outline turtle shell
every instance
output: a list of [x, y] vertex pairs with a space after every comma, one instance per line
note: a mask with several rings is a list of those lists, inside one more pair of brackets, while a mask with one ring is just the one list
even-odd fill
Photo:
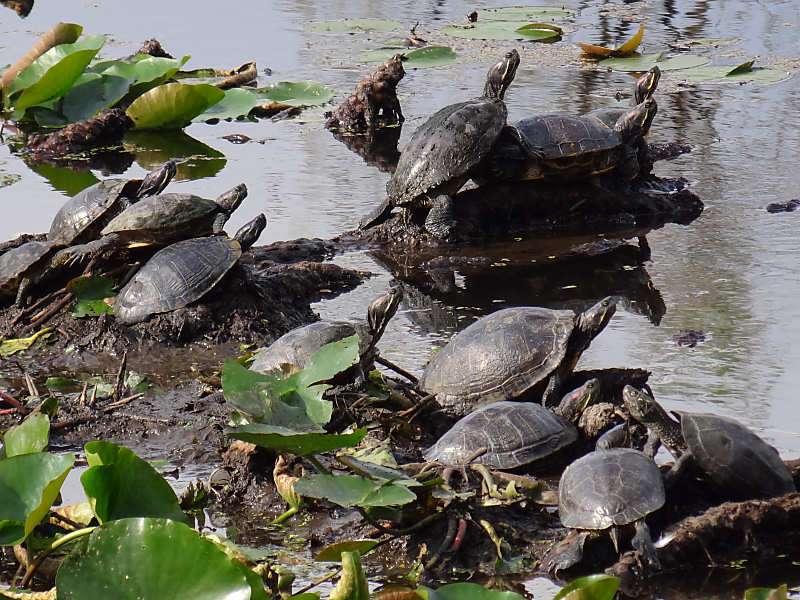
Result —
[[706, 413], [681, 413], [681, 429], [688, 447], [698, 466], [716, 485], [740, 498], [767, 498], [795, 491], [791, 472], [781, 459], [776, 449], [744, 426], [732, 419]]
[[625, 525], [638, 520], [663, 506], [666, 498], [661, 473], [653, 460], [640, 451], [626, 448], [613, 448], [589, 453], [571, 463], [562, 474], [558, 489], [560, 518], [563, 525], [571, 528], [601, 530], [616, 525]]
[[425, 459], [449, 465], [462, 465], [481, 448], [485, 447], [487, 451], [472, 461], [496, 468], [515, 468], [553, 454], [577, 439], [578, 433], [574, 426], [539, 404], [526, 402], [502, 401], [483, 406], [462, 418], [431, 447], [425, 453]]
[[448, 106], [438, 111], [416, 130], [402, 152], [395, 172], [387, 184], [387, 194], [394, 204], [400, 206], [409, 204], [416, 198], [445, 183], [451, 182], [454, 188], [453, 193], [467, 180], [470, 171], [488, 155], [506, 120], [507, 110], [503, 100], [481, 97]]
[[440, 405], [452, 414], [464, 416], [479, 404], [514, 399], [548, 377], [564, 360], [568, 341], [574, 329], [576, 316], [572, 311], [547, 309], [536, 307], [517, 307], [497, 311], [474, 322], [451, 339], [449, 343], [436, 354], [427, 366], [420, 381], [420, 387], [428, 393], [435, 394]]
[[60, 244], [50, 241], [30, 241], [7, 251], [0, 256], [0, 296], [15, 296], [21, 278], [28, 274], [48, 257]]
[[155, 254], [120, 291], [113, 306], [118, 321], [127, 324], [137, 323], [156, 313], [172, 311], [199, 299], [212, 289], [226, 274], [240, 258], [242, 251], [238, 241], [222, 236], [203, 237], [180, 241], [164, 248]]
[[268, 347], [260, 350], [249, 369], [265, 373], [281, 368], [281, 364], [288, 363], [303, 368], [308, 360], [318, 349], [327, 344], [350, 336], [356, 333], [356, 329], [352, 324], [345, 322], [320, 321], [301, 327], [297, 328], [285, 334]]

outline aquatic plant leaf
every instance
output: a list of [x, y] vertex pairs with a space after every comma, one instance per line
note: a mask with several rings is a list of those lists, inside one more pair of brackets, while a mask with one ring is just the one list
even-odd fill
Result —
[[67, 289], [77, 297], [77, 303], [72, 312], [73, 317], [98, 316], [105, 313], [113, 313], [110, 305], [104, 302], [105, 298], [113, 297], [115, 293], [113, 289], [114, 283], [113, 279], [99, 275], [88, 277], [78, 277], [69, 282]]
[[478, 21], [507, 21], [522, 22], [563, 19], [569, 17], [574, 11], [564, 8], [557, 8], [541, 6], [515, 6], [511, 7], [490, 8], [478, 10]]
[[360, 560], [360, 555], [358, 551], [349, 552], [345, 551], [341, 556], [342, 572], [336, 586], [332, 589], [328, 600], [369, 600], [370, 595], [367, 581]]
[[741, 64], [735, 67], [729, 71], [726, 75], [729, 76], [734, 75], [739, 73], [743, 73], [750, 72], [756, 59], [752, 59]]
[[47, 448], [49, 440], [50, 419], [46, 414], [39, 412], [30, 415], [20, 424], [11, 427], [2, 435], [3, 446], [0, 450], [0, 459], [9, 458], [16, 456], [41, 452]]
[[403, 27], [402, 23], [392, 20], [388, 20], [365, 18], [360, 19], [347, 19], [323, 22], [315, 22], [309, 23], [305, 26], [305, 30], [317, 33], [344, 34], [349, 34], [365, 32], [372, 32], [383, 33]]
[[104, 35], [94, 35], [72, 44], [63, 44], [48, 50], [19, 75], [8, 91], [10, 97], [21, 88], [22, 92], [16, 99], [11, 98], [11, 104], [18, 110], [33, 106], [50, 99], [61, 97], [70, 89], [105, 42]]
[[315, 432], [309, 431], [298, 431], [285, 427], [258, 423], [245, 425], [225, 433], [229, 437], [252, 443], [259, 446], [285, 452], [289, 452], [298, 456], [305, 456], [357, 445], [366, 433], [366, 429], [359, 429], [349, 434], [329, 434], [322, 431]]
[[563, 34], [563, 30], [557, 26], [545, 23], [533, 22], [517, 28], [516, 31], [522, 34], [527, 38], [531, 38], [540, 41], [547, 41], [558, 38]]
[[56, 576], [57, 595], [60, 600], [83, 600], [89, 598], [169, 598], [173, 600], [246, 600], [250, 598], [261, 600], [267, 597], [261, 584], [255, 589], [244, 573], [245, 566], [237, 560], [228, 556], [212, 542], [202, 538], [192, 529], [184, 524], [163, 519], [145, 518], [129, 518], [105, 524], [95, 529], [88, 537], [84, 546], [77, 548], [64, 560]]
[[187, 55], [179, 59], [172, 59], [163, 57], [143, 56], [130, 61], [109, 61], [92, 66], [97, 72], [107, 75], [114, 75], [125, 78], [133, 78], [135, 84], [139, 84], [171, 78], [191, 57]]
[[234, 119], [240, 116], [245, 116], [256, 106], [260, 103], [259, 97], [253, 92], [239, 88], [232, 88], [224, 91], [225, 95], [221, 100], [193, 119], [194, 122], [198, 122], [207, 121], [211, 119]]
[[444, 28], [443, 32], [448, 35], [461, 38], [504, 40], [510, 41], [517, 40], [550, 41], [556, 40], [560, 34], [552, 30], [532, 28], [534, 29], [520, 30], [527, 24], [510, 21], [479, 21], [465, 26], [451, 25]]
[[623, 57], [628, 56], [637, 50], [643, 39], [644, 28], [644, 24], [640, 24], [638, 31], [632, 37], [617, 48], [609, 48], [581, 42], [577, 42], [578, 46], [587, 54], [595, 57], [604, 58], [613, 56], [616, 57]]
[[110, 75], [99, 75], [95, 73], [84, 73], [75, 84], [65, 95], [62, 102], [62, 112], [70, 122], [91, 118], [102, 109], [116, 104], [128, 91], [133, 79]]
[[444, 585], [435, 590], [422, 586], [416, 592], [426, 600], [523, 600], [522, 596], [513, 592], [505, 591], [490, 590], [474, 583], [468, 582], [463, 582]]
[[754, 68], [750, 70], [741, 70], [737, 67], [733, 69], [729, 66], [702, 66], [684, 70], [679, 74], [682, 79], [698, 83], [752, 82], [766, 84], [778, 82], [790, 76], [789, 72], [775, 69], [763, 68]]
[[632, 72], [647, 71], [657, 64], [662, 71], [685, 69], [700, 66], [711, 60], [706, 57], [684, 54], [674, 57], [661, 60], [661, 54], [647, 55], [641, 55], [635, 54], [631, 56], [609, 58], [599, 61], [599, 66], [613, 69], [619, 71]]
[[357, 551], [362, 555], [369, 551], [379, 543], [375, 540], [368, 539], [364, 540], [350, 540], [325, 546], [314, 558], [317, 562], [341, 562], [342, 552], [348, 552]]
[[399, 53], [403, 54], [403, 64], [405, 69], [418, 69], [435, 67], [450, 64], [456, 61], [458, 55], [448, 46], [427, 46], [423, 48], [420, 48], [405, 52], [401, 49], [395, 48], [383, 48], [367, 52], [361, 55], [361, 61], [369, 63], [382, 63]]
[[52, 326], [41, 330], [29, 337], [25, 338], [6, 339], [0, 342], [0, 357], [6, 358], [21, 351], [27, 350], [32, 344], [36, 342], [39, 338], [46, 339], [52, 336]]
[[356, 475], [342, 475], [336, 476], [320, 474], [304, 476], [295, 483], [295, 491], [303, 496], [321, 499], [325, 499], [345, 507], [354, 506], [367, 507], [400, 506], [416, 500], [416, 495], [405, 486], [382, 482], [378, 482]]
[[85, 444], [86, 458], [90, 468], [82, 474], [81, 481], [85, 492], [93, 506], [96, 515], [101, 523], [129, 517], [150, 517], [167, 518], [175, 521], [188, 522], [188, 518], [180, 508], [178, 499], [170, 486], [158, 472], [147, 462], [139, 458], [130, 450], [109, 442], [95, 441]]
[[777, 588], [750, 588], [745, 591], [744, 600], [787, 600], [788, 596], [788, 591], [787, 584], [783, 584]]
[[296, 82], [279, 82], [271, 86], [255, 90], [260, 98], [271, 100], [276, 102], [293, 106], [315, 106], [324, 104], [333, 98], [334, 91], [320, 83], [314, 81], [307, 80]]
[[603, 574], [582, 577], [574, 580], [560, 590], [552, 600], [611, 600], [614, 598], [620, 582], [619, 578]]
[[164, 84], [154, 88], [138, 97], [126, 110], [126, 114], [133, 120], [136, 129], [179, 129], [190, 123], [192, 119], [206, 110], [225, 96], [224, 92], [214, 86], [206, 84], [200, 84], [190, 85], [176, 82]]
[[389, 482], [410, 487], [423, 485], [417, 480], [409, 477], [401, 470], [361, 460], [352, 456], [341, 456], [340, 454], [339, 458], [344, 464], [360, 475], [374, 480]]
[[52, 504], [58, 496], [62, 483], [73, 466], [75, 458], [72, 454], [57, 455], [40, 452], [22, 455], [0, 460], [0, 545], [12, 545], [21, 543], [47, 514]]

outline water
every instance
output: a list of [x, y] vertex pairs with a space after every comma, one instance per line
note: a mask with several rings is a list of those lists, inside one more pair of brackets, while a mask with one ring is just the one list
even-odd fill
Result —
[[[634, 305], [618, 313], [581, 359], [581, 367], [634, 366], [652, 369], [651, 386], [667, 408], [716, 412], [738, 419], [756, 430], [788, 457], [800, 456], [800, 413], [794, 405], [800, 381], [800, 280], [796, 275], [797, 231], [800, 214], [768, 214], [766, 204], [796, 198], [800, 184], [796, 148], [800, 147], [800, 85], [796, 76], [772, 85], [679, 84], [677, 71], [662, 77], [652, 140], [692, 143], [695, 151], [676, 160], [656, 164], [657, 175], [687, 177], [707, 207], [701, 217], [688, 226], [668, 225], [648, 235], [652, 260], [628, 266], [661, 293], [666, 310], [657, 327]], [[411, 25], [419, 19], [422, 38], [450, 43], [462, 58], [448, 67], [409, 72], [399, 88], [406, 120], [400, 146], [435, 108], [476, 95], [491, 60], [512, 43], [476, 43], [444, 38], [431, 30], [461, 19], [475, 6], [463, 1], [422, 3], [303, 1], [233, 5], [224, 20], [213, 10], [191, 2], [142, 2], [121, 12], [115, 3], [63, 0], [57, 3], [39, 2], [25, 21], [0, 7], [0, 65], [12, 62], [44, 31], [60, 20], [84, 24], [85, 32], [107, 34], [103, 57], [124, 56], [134, 51], [145, 38], [156, 37], [174, 55], [191, 54], [190, 67], [232, 67], [251, 59], [273, 70], [269, 81], [314, 79], [334, 88], [339, 103], [370, 67], [353, 61], [353, 57], [393, 35], [329, 36], [303, 33], [305, 22], [346, 17], [389, 17]], [[643, 50], [649, 54], [690, 38], [737, 38], [737, 43], [712, 51], [718, 62], [735, 65], [757, 55], [759, 65], [777, 64], [796, 73], [799, 66], [798, 5], [791, 1], [767, 3], [743, 0], [715, 3], [662, 0], [648, 3], [565, 2], [577, 12], [562, 42], [549, 46], [518, 42], [523, 62], [507, 98], [510, 121], [535, 113], [584, 111], [610, 102], [617, 90], [628, 92], [634, 80], [624, 73], [597, 71], [580, 63], [574, 41], [617, 44], [635, 33], [640, 18], [646, 26]], [[215, 177], [174, 182], [169, 190], [215, 195], [244, 180], [251, 194], [227, 226], [233, 230], [263, 210], [270, 220], [260, 243], [299, 237], [330, 237], [352, 227], [382, 197], [387, 175], [364, 163], [323, 129], [323, 109], [311, 109], [289, 122], [193, 124], [185, 132], [225, 156], [214, 161]], [[381, 343], [387, 357], [419, 373], [432, 347], [487, 310], [515, 303], [584, 306], [614, 284], [591, 282], [592, 262], [589, 270], [576, 270], [574, 282], [558, 277], [565, 290], [560, 296], [546, 286], [550, 278], [513, 269], [486, 279], [457, 274], [455, 304], [407, 301]], [[0, 190], [0, 240], [25, 232], [44, 232], [66, 196], [2, 145], [0, 149], [0, 172], [21, 173], [22, 181]], [[379, 275], [351, 293], [317, 306], [322, 316], [361, 318], [370, 300], [383, 291], [392, 277], [371, 255], [359, 252], [336, 259], [342, 264], [373, 271]], [[694, 348], [679, 347], [668, 340], [682, 329], [702, 329], [708, 340]], [[159, 157], [142, 149], [125, 176], [139, 176]], [[264, 143], [230, 144], [221, 136], [239, 132]], [[195, 163], [208, 166], [212, 160], [194, 157]], [[619, 276], [627, 270], [603, 264]]]

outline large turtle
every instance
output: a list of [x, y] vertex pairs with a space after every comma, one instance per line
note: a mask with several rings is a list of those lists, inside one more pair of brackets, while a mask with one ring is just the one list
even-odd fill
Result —
[[480, 404], [515, 399], [540, 384], [544, 389], [542, 400], [544, 405], [553, 405], [559, 397], [562, 383], [593, 338], [603, 330], [615, 312], [616, 306], [614, 298], [606, 297], [583, 313], [578, 314], [565, 310], [553, 310], [536, 307], [520, 307], [504, 309], [483, 317], [460, 332], [430, 360], [419, 383], [420, 387], [428, 393], [436, 394], [436, 399], [447, 412], [462, 417]]
[[[672, 468], [664, 477], [669, 487], [693, 461], [715, 486], [733, 498], [741, 499], [774, 497], [795, 491], [791, 472], [781, 459], [776, 449], [735, 420], [711, 414], [683, 412], [679, 413], [680, 422], [674, 421], [646, 390], [626, 386], [623, 390], [623, 400], [632, 417], [647, 427], [650, 433], [667, 448], [676, 460]], [[651, 443], [652, 453], [657, 449], [657, 445]]]
[[585, 407], [596, 398], [600, 383], [598, 379], [591, 379], [578, 389], [564, 396], [560, 404], [552, 411], [537, 403], [509, 401], [496, 402], [481, 406], [458, 421], [432, 446], [424, 452], [425, 459], [447, 465], [463, 465], [468, 461], [502, 469], [516, 468], [549, 456], [577, 440], [578, 432], [572, 422], [577, 419]]
[[567, 549], [559, 549], [554, 558], [549, 561], [549, 567], [556, 570], [569, 568], [582, 559], [583, 542], [592, 531], [608, 531], [618, 552], [620, 545], [620, 528], [633, 523], [635, 530], [631, 544], [649, 563], [658, 566], [659, 562], [645, 519], [647, 515], [659, 509], [665, 503], [665, 489], [659, 469], [650, 457], [637, 450], [626, 448], [614, 448], [605, 450], [596, 450], [576, 460], [567, 467], [561, 477], [558, 491], [560, 520], [565, 527], [583, 531], [565, 540]]
[[240, 229], [233, 238], [214, 236], [188, 239], [171, 244], [155, 254], [120, 291], [114, 303], [114, 313], [120, 322], [126, 324], [137, 323], [156, 313], [167, 312], [181, 308], [201, 298], [220, 282], [237, 262], [243, 251], [253, 245], [266, 225], [266, 217], [260, 214]]
[[[475, 168], [489, 153], [506, 122], [507, 109], [503, 99], [506, 90], [514, 78], [520, 59], [515, 49], [508, 53], [488, 71], [483, 95], [467, 101], [446, 106], [438, 111], [416, 130], [402, 152], [396, 170], [387, 185], [387, 197], [374, 213], [362, 221], [360, 227], [364, 229], [377, 225], [386, 220], [394, 207], [429, 208], [425, 224], [427, 230], [438, 237], [448, 238], [453, 224], [450, 216], [452, 197], [472, 175]], [[526, 140], [520, 139], [520, 147], [534, 154], [537, 150], [529, 146]]]

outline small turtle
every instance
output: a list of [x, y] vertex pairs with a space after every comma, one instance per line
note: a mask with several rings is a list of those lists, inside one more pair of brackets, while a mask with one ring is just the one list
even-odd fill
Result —
[[240, 229], [233, 238], [217, 236], [194, 238], [180, 241], [166, 247], [155, 254], [122, 289], [115, 300], [114, 309], [117, 320], [125, 324], [135, 324], [154, 314], [175, 310], [201, 298], [219, 283], [237, 262], [243, 251], [253, 245], [267, 224], [264, 214], [260, 214]]
[[[661, 69], [656, 65], [638, 79], [634, 85], [634, 106], [639, 105], [647, 99], [652, 97], [657, 88], [661, 75]], [[608, 127], [613, 128], [615, 124], [621, 116], [625, 115], [630, 109], [629, 107], [610, 106], [596, 109], [585, 114], [588, 116], [598, 119]], [[643, 132], [643, 136], [649, 134], [649, 123], [647, 127]]]
[[360, 352], [362, 369], [368, 371], [374, 358], [374, 350], [388, 323], [395, 314], [402, 299], [402, 289], [396, 286], [371, 303], [367, 312], [367, 320], [366, 324], [337, 321], [320, 321], [297, 328], [283, 335], [268, 347], [259, 350], [249, 369], [263, 373], [281, 370], [283, 364], [289, 364], [303, 368], [310, 357], [324, 345], [340, 340], [358, 333], [360, 338]]
[[9, 250], [0, 255], [0, 297], [15, 298], [15, 304], [20, 305], [24, 299], [28, 288], [39, 281], [50, 270], [53, 256], [61, 246], [55, 242], [49, 241], [31, 241]]
[[[716, 487], [733, 497], [742, 499], [771, 497], [793, 492], [795, 488], [790, 471], [780, 458], [777, 450], [747, 428], [734, 420], [711, 414], [682, 412], [678, 414], [680, 422], [673, 420], [648, 392], [627, 385], [623, 390], [623, 400], [632, 417], [647, 427], [654, 439], [663, 443], [676, 460], [672, 468], [664, 477], [668, 487], [674, 483], [690, 462], [694, 462]], [[652, 454], [657, 450], [657, 444], [651, 442]]]
[[578, 389], [565, 395], [558, 407], [552, 411], [536, 403], [527, 402], [501, 401], [482, 406], [461, 419], [424, 453], [425, 459], [447, 465], [463, 465], [468, 461], [502, 469], [516, 468], [551, 455], [575, 441], [579, 434], [573, 423], [585, 407], [596, 398], [600, 384], [598, 379], [591, 379]]
[[[385, 221], [394, 207], [419, 208], [429, 209], [425, 224], [429, 233], [444, 239], [450, 235], [452, 227], [452, 197], [468, 180], [479, 163], [488, 156], [506, 121], [507, 108], [503, 100], [504, 94], [514, 77], [520, 61], [518, 52], [514, 49], [508, 53], [488, 71], [483, 95], [468, 101], [449, 105], [439, 110], [416, 130], [402, 152], [396, 170], [387, 185], [387, 197], [374, 213], [362, 221], [360, 227], [364, 229], [377, 225]], [[525, 139], [519, 139], [520, 148], [536, 156], [536, 151]]]
[[661, 508], [665, 501], [665, 489], [659, 469], [650, 457], [637, 450], [626, 448], [612, 448], [592, 452], [572, 462], [563, 472], [558, 489], [560, 520], [564, 526], [582, 532], [566, 538], [566, 548], [560, 550], [550, 562], [550, 567], [555, 570], [566, 569], [578, 563], [582, 559], [583, 544], [592, 531], [608, 531], [618, 553], [620, 546], [620, 528], [632, 524], [636, 530], [631, 543], [651, 565], [659, 566], [659, 561], [645, 519], [647, 515]]
[[555, 404], [561, 392], [561, 385], [593, 338], [605, 328], [616, 310], [614, 298], [606, 297], [583, 313], [534, 307], [520, 307], [504, 309], [483, 317], [460, 332], [430, 360], [420, 381], [420, 387], [428, 393], [436, 394], [437, 401], [447, 412], [462, 417], [480, 404], [517, 398], [541, 383], [544, 388], [541, 401], [545, 406]]

